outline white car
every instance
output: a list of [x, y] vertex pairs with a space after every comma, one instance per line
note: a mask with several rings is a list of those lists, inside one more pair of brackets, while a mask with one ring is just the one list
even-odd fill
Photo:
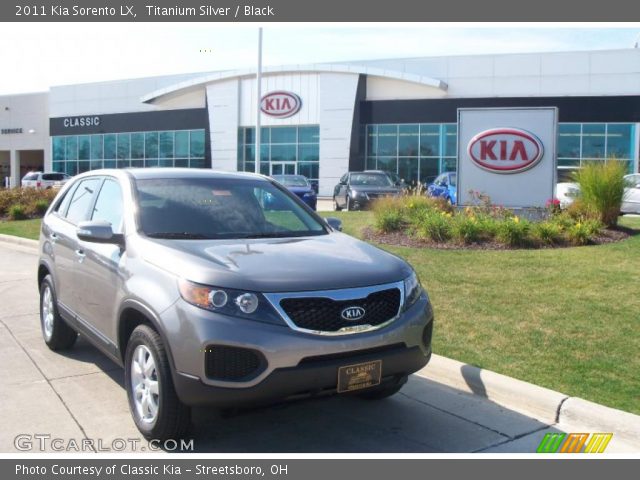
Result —
[[557, 184], [556, 193], [556, 197], [560, 202], [560, 208], [565, 209], [571, 205], [580, 194], [580, 188], [578, 184], [569, 182], [562, 182]]
[[621, 213], [631, 213], [640, 214], [640, 174], [631, 174], [624, 177], [628, 183], [628, 187], [625, 190], [625, 194], [621, 208]]
[[71, 176], [65, 173], [51, 172], [29, 172], [22, 178], [21, 185], [24, 188], [48, 189], [53, 188], [57, 189], [62, 187], [65, 183], [71, 179]]

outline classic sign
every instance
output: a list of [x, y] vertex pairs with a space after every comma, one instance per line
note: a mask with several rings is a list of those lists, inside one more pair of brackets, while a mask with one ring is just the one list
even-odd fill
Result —
[[291, 92], [283, 91], [274, 91], [263, 96], [261, 100], [261, 111], [267, 115], [279, 118], [286, 118], [295, 115], [300, 109], [302, 105], [301, 97]]
[[494, 128], [482, 132], [473, 137], [468, 145], [468, 153], [473, 162], [482, 169], [496, 173], [506, 174], [522, 172], [535, 166], [543, 158], [544, 148], [542, 142], [533, 134], [522, 129], [510, 128]]

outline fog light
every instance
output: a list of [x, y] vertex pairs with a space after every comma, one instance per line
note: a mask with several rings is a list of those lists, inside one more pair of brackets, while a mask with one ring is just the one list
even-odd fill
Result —
[[217, 308], [221, 308], [225, 306], [228, 300], [227, 293], [222, 290], [212, 290], [209, 294], [209, 301], [211, 305]]
[[255, 312], [258, 307], [258, 298], [255, 294], [251, 293], [244, 293], [236, 298], [235, 301], [236, 304], [241, 311], [248, 314]]

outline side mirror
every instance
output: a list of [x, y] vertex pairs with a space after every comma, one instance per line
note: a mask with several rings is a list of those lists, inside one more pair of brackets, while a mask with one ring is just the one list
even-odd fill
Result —
[[342, 231], [342, 222], [340, 219], [333, 217], [329, 217], [325, 219], [325, 220], [328, 225], [335, 230], [340, 231]]
[[108, 222], [102, 221], [86, 221], [84, 222], [80, 222], [76, 231], [77, 236], [80, 240], [94, 243], [111, 244], [116, 244], [122, 247], [124, 246], [124, 236], [121, 234], [115, 234], [112, 229], [112, 225]]

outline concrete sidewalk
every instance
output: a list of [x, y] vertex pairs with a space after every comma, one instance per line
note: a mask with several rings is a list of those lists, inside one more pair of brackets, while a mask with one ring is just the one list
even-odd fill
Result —
[[[196, 451], [207, 452], [508, 452], [533, 453], [547, 432], [595, 432], [569, 416], [559, 422], [547, 409], [521, 408], [527, 402], [510, 402], [495, 392], [494, 382], [483, 383], [484, 394], [479, 394], [472, 370], [456, 379], [441, 373], [456, 371], [441, 357], [436, 357], [431, 365], [412, 377], [400, 394], [381, 402], [369, 402], [345, 397], [286, 404], [240, 412], [218, 412], [206, 409], [194, 409], [191, 433]], [[4, 413], [3, 428], [0, 434], [0, 452], [16, 451], [15, 436], [42, 434], [61, 439], [63, 447], [72, 439], [77, 443], [88, 440], [110, 447], [115, 439], [137, 439], [145, 447], [130, 417], [123, 382], [123, 371], [81, 338], [72, 351], [61, 353], [50, 352], [41, 338], [38, 313], [38, 294], [35, 277], [37, 257], [32, 246], [0, 242], [0, 377], [4, 386], [0, 393], [0, 407]], [[615, 432], [607, 452], [640, 452], [640, 441], [633, 442]], [[487, 381], [487, 373], [475, 375]], [[522, 390], [519, 396], [526, 397], [528, 391]], [[462, 377], [464, 384], [455, 384]]]

